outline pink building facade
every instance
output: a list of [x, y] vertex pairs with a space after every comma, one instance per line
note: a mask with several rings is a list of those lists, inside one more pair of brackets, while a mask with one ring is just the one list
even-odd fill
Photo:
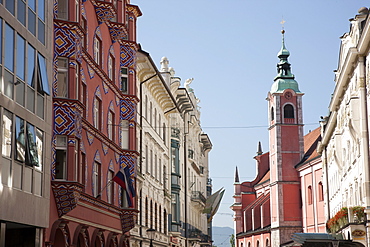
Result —
[[127, 198], [127, 192], [111, 180], [121, 168], [128, 167], [130, 171], [130, 179], [134, 182], [138, 155], [136, 139], [136, 110], [138, 102], [136, 84], [136, 54], [138, 47], [136, 40], [136, 20], [141, 14], [140, 9], [126, 0], [99, 1], [95, 0], [54, 0], [54, 73], [52, 93], [53, 97], [54, 125], [52, 139], [52, 161], [50, 217], [49, 227], [45, 232], [45, 246], [127, 246], [129, 242], [129, 230], [134, 227], [137, 213], [136, 197]]
[[240, 182], [237, 172], [234, 185], [235, 190], [234, 203], [231, 207], [234, 212], [236, 243], [236, 247], [255, 247], [282, 246], [286, 245], [295, 246], [292, 237], [294, 233], [309, 232], [326, 232], [325, 224], [321, 167], [321, 158], [315, 150], [320, 137], [320, 127], [303, 137], [302, 92], [299, 91], [299, 87], [292, 74], [288, 60], [290, 54], [285, 46], [283, 37], [283, 44], [278, 56], [280, 60], [277, 66], [278, 72], [267, 98], [269, 111], [269, 152], [263, 154], [260, 145], [256, 156], [257, 166], [256, 178], [249, 182]]

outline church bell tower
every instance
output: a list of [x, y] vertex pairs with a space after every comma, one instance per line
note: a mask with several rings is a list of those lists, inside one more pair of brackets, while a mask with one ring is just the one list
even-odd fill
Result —
[[282, 47], [278, 54], [279, 61], [277, 65], [277, 75], [267, 97], [269, 111], [269, 133], [270, 165], [270, 189], [271, 197], [270, 201], [271, 215], [271, 234], [272, 246], [278, 246], [291, 240], [291, 234], [302, 231], [302, 218], [300, 194], [300, 179], [295, 167], [303, 157], [303, 130], [302, 99], [303, 93], [299, 91], [298, 84], [294, 76], [291, 72], [291, 65], [288, 61], [289, 53], [285, 46], [284, 35], [286, 31], [282, 30]]

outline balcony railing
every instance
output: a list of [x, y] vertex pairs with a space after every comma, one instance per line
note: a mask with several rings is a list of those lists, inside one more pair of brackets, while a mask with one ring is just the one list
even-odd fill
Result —
[[192, 191], [191, 199], [192, 201], [196, 201], [200, 202], [204, 204], [206, 203], [206, 199], [204, 195], [199, 191]]
[[178, 138], [179, 140], [180, 136], [180, 130], [177, 128], [171, 128], [171, 137]]

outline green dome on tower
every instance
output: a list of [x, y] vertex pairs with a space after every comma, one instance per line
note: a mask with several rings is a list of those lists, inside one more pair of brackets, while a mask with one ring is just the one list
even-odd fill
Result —
[[278, 59], [279, 57], [280, 61], [277, 65], [277, 69], [278, 75], [274, 78], [274, 82], [271, 88], [270, 92], [271, 94], [276, 93], [281, 93], [286, 89], [291, 89], [295, 91], [296, 93], [300, 93], [297, 81], [296, 81], [294, 76], [291, 72], [291, 65], [288, 61], [288, 57], [290, 56], [290, 52], [286, 49], [285, 44], [284, 35], [285, 31], [283, 29], [282, 32], [282, 47], [278, 54]]

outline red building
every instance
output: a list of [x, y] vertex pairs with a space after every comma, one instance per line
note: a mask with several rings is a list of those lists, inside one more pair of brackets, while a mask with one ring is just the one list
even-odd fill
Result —
[[117, 184], [109, 182], [121, 168], [129, 166], [132, 181], [135, 175], [136, 161], [138, 156], [136, 140], [136, 107], [138, 102], [135, 79], [135, 58], [138, 47], [136, 40], [136, 20], [142, 14], [137, 6], [131, 5], [129, 0], [111, 0], [107, 1], [89, 0], [54, 0], [54, 62], [53, 101], [54, 124], [52, 139], [52, 170], [50, 202], [50, 224], [44, 235], [46, 246], [126, 246], [128, 242], [128, 231], [134, 227], [137, 212], [135, 198], [131, 207], [125, 192]]
[[[298, 83], [294, 79], [288, 60], [290, 54], [285, 46], [283, 37], [283, 44], [278, 56], [281, 61], [277, 64], [278, 72], [267, 98], [269, 111], [269, 152], [263, 153], [260, 145], [256, 158], [257, 164], [257, 175], [253, 181], [240, 183], [238, 173], [236, 173], [234, 203], [231, 207], [235, 214], [235, 222], [236, 242], [238, 247], [250, 247], [279, 246], [292, 241], [292, 235], [303, 231], [303, 224], [312, 222], [302, 220], [302, 207], [306, 199], [301, 192], [301, 176], [297, 169], [305, 170], [307, 166], [302, 166], [309, 161], [320, 161], [320, 156], [314, 151], [320, 136], [320, 129], [316, 130], [303, 137], [302, 97], [303, 93], [299, 91]], [[304, 207], [307, 215], [311, 214], [310, 207]], [[324, 210], [323, 205], [319, 204], [320, 210]]]

